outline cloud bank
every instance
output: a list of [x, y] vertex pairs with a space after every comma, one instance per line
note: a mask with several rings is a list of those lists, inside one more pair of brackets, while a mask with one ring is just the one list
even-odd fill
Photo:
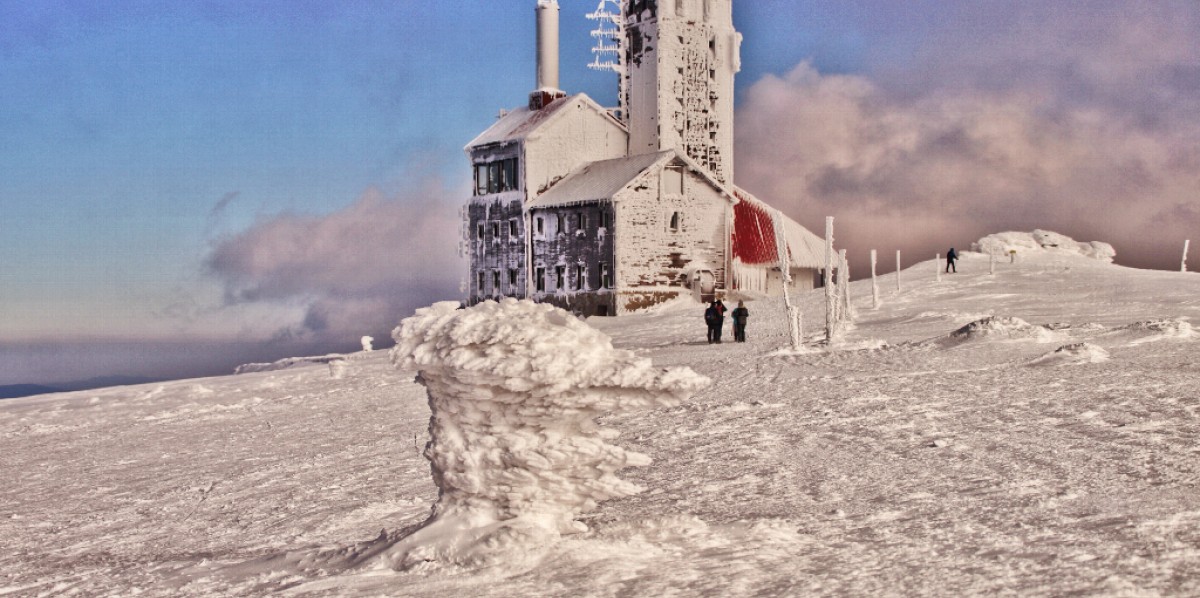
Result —
[[823, 231], [823, 216], [838, 217], [838, 244], [849, 248], [860, 274], [869, 249], [905, 250], [907, 264], [1000, 230], [1052, 229], [1082, 240], [1109, 241], [1117, 247], [1117, 262], [1142, 267], [1177, 268], [1184, 238], [1200, 239], [1200, 57], [1198, 4], [1168, 2], [1131, 7], [1117, 2], [1050, 3], [992, 2], [972, 6], [971, 13], [945, 16], [953, 26], [938, 27], [915, 49], [915, 63], [879, 66], [866, 75], [827, 75], [804, 62], [785, 75], [765, 77], [747, 90], [737, 117], [737, 178], [742, 185], [816, 231]]
[[285, 214], [266, 219], [247, 230], [218, 242], [206, 260], [207, 270], [223, 283], [228, 305], [262, 304], [301, 308], [302, 317], [275, 332], [276, 340], [294, 340], [355, 345], [363, 334], [387, 339], [389, 330], [416, 308], [437, 300], [456, 299], [465, 266], [458, 257], [460, 194], [448, 189], [440, 181], [428, 180], [411, 192], [391, 198], [376, 190], [370, 190], [350, 206], [324, 216]]

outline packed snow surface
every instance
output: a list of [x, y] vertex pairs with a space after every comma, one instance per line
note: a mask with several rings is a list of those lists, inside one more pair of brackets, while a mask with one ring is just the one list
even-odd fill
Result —
[[[1200, 340], [1193, 329], [1200, 317], [1200, 275], [1127, 269], [1071, 251], [1020, 252], [1014, 265], [1002, 259], [991, 277], [988, 255], [964, 251], [956, 273], [935, 282], [930, 261], [904, 271], [904, 292], [895, 294], [892, 276], [882, 277], [883, 306], [870, 309], [870, 280], [850, 285], [858, 319], [839, 344], [821, 346], [822, 292], [792, 298], [803, 307], [807, 352], [791, 352], [781, 302], [749, 301], [748, 343], [706, 344], [702, 306], [673, 305], [650, 314], [563, 324], [578, 340], [558, 344], [544, 333], [527, 339], [557, 351], [601, 355], [602, 332], [616, 348], [664, 367], [687, 367], [712, 381], [688, 400], [597, 416], [604, 442], [653, 461], [621, 472], [621, 479], [646, 491], [600, 502], [573, 519], [589, 530], [550, 538], [536, 549], [504, 541], [487, 560], [431, 560], [396, 571], [386, 552], [427, 522], [439, 495], [425, 454], [431, 413], [426, 388], [413, 381], [420, 363], [397, 371], [383, 351], [365, 354], [338, 380], [326, 363], [301, 364], [275, 371], [0, 401], [0, 555], [0, 596], [993, 596], [1200, 596]], [[990, 317], [1001, 332], [952, 341], [952, 332]], [[584, 372], [564, 374], [563, 389], [594, 378]], [[487, 334], [471, 332], [460, 345], [486, 347]], [[522, 453], [498, 451], [501, 464], [515, 466]]]

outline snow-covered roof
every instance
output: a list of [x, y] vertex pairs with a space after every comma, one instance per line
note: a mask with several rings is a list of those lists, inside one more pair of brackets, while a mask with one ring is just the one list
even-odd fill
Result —
[[530, 208], [541, 208], [576, 204], [609, 199], [651, 167], [676, 155], [673, 150], [588, 163], [572, 172], [540, 196], [528, 204]]
[[563, 113], [568, 106], [582, 104], [597, 113], [618, 123], [605, 109], [597, 104], [585, 94], [578, 94], [573, 96], [557, 99], [539, 110], [531, 110], [527, 105], [517, 108], [507, 113], [467, 145], [466, 150], [491, 144], [520, 141], [524, 139], [558, 115]]
[[824, 240], [744, 190], [735, 187], [734, 193], [738, 200], [734, 207], [734, 229], [732, 237], [733, 258], [745, 265], [778, 265], [778, 256], [776, 230], [776, 213], [782, 227], [792, 267], [820, 269], [824, 267]]

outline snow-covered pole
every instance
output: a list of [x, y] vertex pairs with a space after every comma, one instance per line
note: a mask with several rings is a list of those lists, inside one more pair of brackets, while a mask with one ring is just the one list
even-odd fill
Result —
[[790, 273], [790, 258], [783, 226], [782, 214], [778, 211], [772, 211], [772, 222], [776, 242], [777, 258], [781, 272], [781, 277], [785, 310], [788, 319], [789, 335], [792, 349], [798, 351], [802, 344], [802, 331], [800, 319], [801, 317], [799, 308], [791, 304], [789, 290], [792, 280]]
[[940, 283], [941, 279], [941, 262], [940, 253], [935, 253], [935, 259], [934, 263], [935, 269], [935, 280]]
[[994, 276], [995, 274], [996, 259], [994, 254], [989, 253], [990, 263], [989, 265], [990, 275]]
[[831, 343], [835, 334], [835, 317], [836, 305], [833, 286], [834, 282], [832, 278], [833, 270], [833, 239], [834, 217], [827, 217], [825, 237], [826, 244], [825, 267], [826, 328], [826, 341]]
[[850, 308], [849, 289], [849, 267], [846, 249], [840, 249], [839, 254], [838, 279], [839, 307], [839, 322], [848, 322], [852, 320]]
[[877, 267], [877, 250], [872, 249], [870, 253], [871, 263], [872, 298], [872, 305], [873, 309], [879, 309], [879, 290], [877, 282], [876, 265]]
[[1187, 258], [1190, 244], [1190, 240], [1185, 240], [1183, 255], [1181, 263], [1181, 272], [1187, 272]]
[[901, 280], [900, 276], [901, 270], [901, 251], [897, 249], [896, 254], [896, 292], [899, 293], [901, 292]]

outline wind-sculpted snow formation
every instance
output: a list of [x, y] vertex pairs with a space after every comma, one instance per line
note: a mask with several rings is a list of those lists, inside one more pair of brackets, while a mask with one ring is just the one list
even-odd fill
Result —
[[625, 350], [613, 350], [610, 338], [560, 309], [530, 302], [507, 299], [458, 310], [458, 303], [441, 303], [419, 310], [396, 329], [392, 360], [397, 369], [418, 370], [418, 381], [426, 387], [430, 409], [430, 439], [425, 450], [440, 495], [430, 517], [420, 529], [396, 543], [386, 554], [393, 568], [403, 568], [429, 561], [462, 565], [486, 564], [507, 548], [528, 547], [551, 540], [562, 534], [588, 531], [575, 517], [596, 507], [600, 501], [632, 495], [642, 489], [615, 476], [624, 467], [649, 465], [650, 457], [609, 444], [618, 434], [595, 424], [596, 416], [677, 404], [709, 384], [709, 380], [687, 368], [661, 369]]
[[1081, 255], [1111, 263], [1116, 255], [1115, 249], [1108, 243], [1096, 241], [1090, 242], [1079, 242], [1062, 234], [1043, 230], [1035, 230], [1031, 233], [1021, 232], [1005, 232], [989, 235], [972, 244], [972, 251], [999, 256], [1006, 256], [1015, 250], [1018, 261], [1023, 256], [1039, 252], [1057, 252]]

